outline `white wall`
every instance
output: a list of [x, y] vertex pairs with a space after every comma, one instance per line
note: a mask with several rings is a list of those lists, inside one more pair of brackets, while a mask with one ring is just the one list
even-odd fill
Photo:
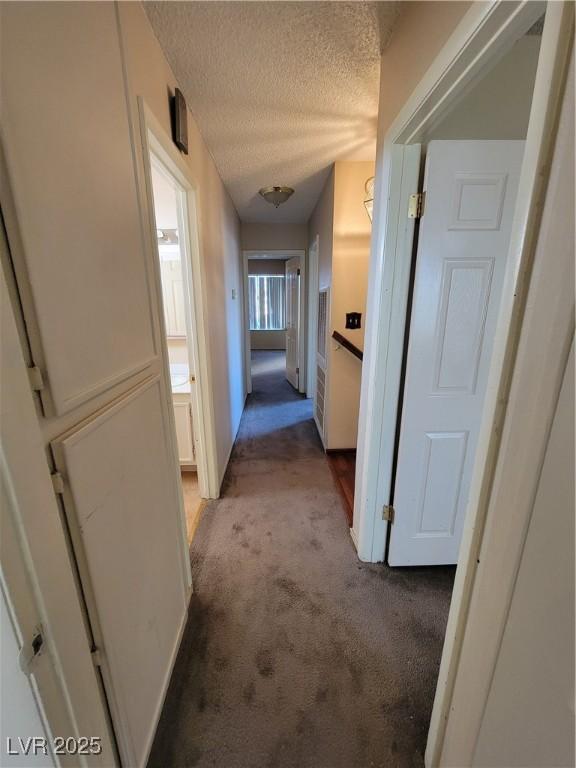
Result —
[[[220, 478], [224, 473], [243, 409], [245, 396], [243, 368], [242, 307], [242, 280], [239, 218], [190, 111], [188, 115], [189, 154], [184, 156], [197, 187], [199, 217], [200, 249], [204, 264], [207, 293], [207, 302], [205, 324], [209, 334], [209, 348], [212, 364], [212, 380], [218, 460]], [[134, 2], [119, 2], [120, 21], [126, 56], [133, 118], [138, 125], [137, 96], [143, 96], [148, 106], [170, 136], [171, 130], [168, 94], [173, 92], [177, 82], [153, 33], [141, 4]]]
[[525, 139], [527, 130], [539, 52], [541, 37], [536, 35], [528, 35], [519, 39], [505, 55], [483, 77], [428, 136], [430, 140], [435, 138], [460, 140], [473, 139], [502, 140]]
[[485, 768], [543, 766], [574, 766], [574, 630], [575, 625], [574, 554], [574, 472], [575, 462], [574, 439], [574, 344], [568, 361], [545, 456], [516, 582], [474, 756], [474, 766]]

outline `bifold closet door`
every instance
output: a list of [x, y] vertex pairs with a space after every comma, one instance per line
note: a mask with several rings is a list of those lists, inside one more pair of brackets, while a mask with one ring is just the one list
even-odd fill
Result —
[[[65, 414], [146, 367], [158, 354], [150, 308], [150, 288], [143, 241], [115, 5], [111, 3], [38, 3], [2, 3], [1, 13], [2, 80], [2, 139], [16, 221], [7, 220], [10, 242], [32, 339], [35, 362], [42, 367], [47, 386], [41, 395], [49, 415]], [[15, 225], [22, 245], [19, 249], [14, 234]]]
[[102, 660], [108, 693], [115, 720], [121, 727], [120, 737], [131, 765], [142, 765], [153, 731], [185, 615], [187, 596], [180, 563], [174, 543], [180, 535], [177, 517], [169, 512], [176, 504], [172, 475], [164, 447], [167, 439], [161, 379], [156, 377], [141, 385], [111, 406], [54, 441], [52, 445], [58, 468], [67, 481], [64, 496], [64, 504], [76, 551], [83, 554], [79, 567]]
[[62, 475], [64, 505], [82, 585], [80, 599], [86, 595], [89, 620], [97, 642], [106, 693], [124, 766], [144, 766], [188, 606], [189, 568], [184, 525], [180, 504], [179, 472], [172, 430], [171, 396], [162, 371], [158, 303], [145, 212], [141, 207], [134, 160], [140, 138], [132, 138], [116, 3], [1, 3], [2, 87], [3, 102], [1, 136], [10, 184], [2, 186], [2, 199], [17, 284], [34, 360], [44, 378], [42, 427]]

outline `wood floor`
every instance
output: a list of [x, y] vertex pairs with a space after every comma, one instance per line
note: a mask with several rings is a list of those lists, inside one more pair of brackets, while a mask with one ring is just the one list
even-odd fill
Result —
[[350, 526], [352, 526], [353, 520], [354, 495], [355, 489], [355, 474], [356, 454], [356, 450], [345, 450], [341, 451], [331, 451], [327, 452], [327, 458], [343, 502], [345, 512]]
[[200, 495], [198, 485], [197, 473], [192, 471], [184, 471], [181, 473], [187, 531], [188, 543], [189, 545], [191, 542], [199, 522], [203, 506], [203, 500]]

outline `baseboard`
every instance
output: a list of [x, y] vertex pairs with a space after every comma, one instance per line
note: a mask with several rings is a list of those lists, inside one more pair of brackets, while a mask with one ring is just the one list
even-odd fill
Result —
[[355, 448], [326, 448], [324, 452], [328, 455], [343, 454], [352, 454], [356, 455], [357, 449]]
[[162, 687], [161, 695], [159, 699], [151, 729], [144, 754], [145, 758], [140, 768], [145, 768], [148, 762], [162, 711], [165, 701], [175, 664], [182, 640], [188, 617], [188, 613], [189, 599], [176, 637], [176, 641], [173, 649], [165, 678]]

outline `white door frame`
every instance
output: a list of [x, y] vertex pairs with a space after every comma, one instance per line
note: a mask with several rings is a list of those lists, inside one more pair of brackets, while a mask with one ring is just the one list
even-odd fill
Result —
[[[139, 96], [138, 101], [145, 181], [146, 199], [145, 211], [148, 215], [148, 226], [154, 254], [154, 279], [158, 306], [163, 307], [160, 266], [158, 257], [151, 172], [151, 155], [163, 166], [178, 184], [185, 195], [186, 209], [179, 212], [184, 228], [180, 242], [183, 254], [182, 261], [188, 348], [191, 369], [196, 380], [191, 389], [191, 397], [199, 490], [203, 498], [218, 498], [220, 493], [216, 444], [211, 361], [206, 331], [205, 310], [207, 303], [203, 264], [200, 249], [198, 202], [198, 187], [187, 164], [143, 98]], [[164, 313], [160, 312], [162, 339], [161, 345], [166, 391], [172, 397]], [[169, 408], [171, 418], [173, 450], [178, 474], [180, 469], [172, 403]], [[185, 518], [183, 513], [183, 521], [185, 530]]]
[[318, 310], [319, 276], [319, 235], [317, 234], [308, 249], [308, 287], [307, 294], [308, 298], [307, 305], [307, 342], [306, 357], [307, 361], [306, 370], [306, 394], [308, 398], [314, 398], [316, 379], [315, 375], [316, 367], [316, 357]]
[[401, 178], [393, 147], [422, 141], [464, 91], [480, 79], [485, 68], [546, 11], [546, 15], [527, 138], [503, 292], [464, 531], [449, 620], [453, 631], [447, 632], [435, 706], [428, 739], [427, 765], [438, 765], [457, 657], [464, 629], [498, 451], [526, 297], [526, 291], [545, 192], [558, 109], [569, 47], [573, 32], [573, 8], [571, 3], [514, 2], [474, 3], [452, 34], [384, 137], [380, 136], [377, 168], [367, 316], [370, 320], [367, 327], [361, 400], [354, 518], [360, 559], [373, 562], [383, 561], [387, 524], [382, 519], [382, 507], [389, 502], [392, 461], [392, 453], [384, 459], [383, 445], [395, 434], [398, 399], [397, 395], [402, 359], [403, 323], [393, 325], [397, 303], [403, 293], [396, 277], [407, 279], [407, 271], [402, 269], [403, 253], [397, 218], [392, 213], [400, 194]]
[[305, 347], [306, 331], [304, 319], [307, 315], [306, 310], [306, 254], [305, 250], [273, 250], [261, 249], [259, 250], [243, 250], [243, 261], [242, 265], [243, 279], [244, 334], [245, 370], [245, 385], [247, 394], [252, 393], [251, 358], [251, 342], [249, 322], [248, 260], [260, 258], [264, 261], [263, 256], [267, 256], [269, 260], [277, 259], [286, 261], [291, 258], [300, 257], [301, 263], [300, 298], [301, 314], [299, 326], [299, 369], [305, 373], [299, 377], [299, 392], [306, 392], [306, 362]]

